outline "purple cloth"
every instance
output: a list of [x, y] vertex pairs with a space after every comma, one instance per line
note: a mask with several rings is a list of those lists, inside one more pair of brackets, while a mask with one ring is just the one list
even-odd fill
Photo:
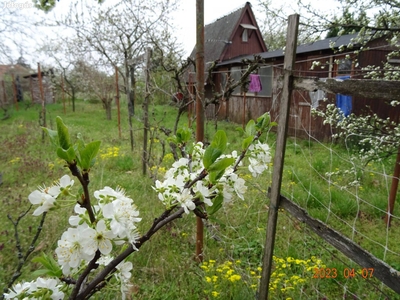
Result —
[[249, 92], [260, 92], [262, 90], [262, 86], [260, 78], [261, 77], [257, 74], [250, 74], [250, 81], [249, 88]]

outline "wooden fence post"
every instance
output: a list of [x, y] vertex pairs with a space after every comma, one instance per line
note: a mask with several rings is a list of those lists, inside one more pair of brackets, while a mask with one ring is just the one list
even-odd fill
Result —
[[281, 186], [285, 152], [287, 131], [289, 115], [291, 94], [293, 89], [293, 72], [296, 54], [299, 14], [289, 15], [287, 34], [287, 39], [285, 51], [284, 66], [284, 74], [282, 96], [280, 106], [279, 118], [276, 147], [273, 172], [270, 203], [267, 226], [266, 240], [265, 244], [261, 279], [259, 293], [259, 300], [263, 300], [268, 298], [268, 293], [272, 267], [272, 261], [276, 230]]
[[115, 70], [116, 84], [116, 97], [117, 113], [118, 127], [119, 137], [121, 140], [121, 126], [120, 109], [120, 100], [119, 89], [118, 68], [119, 67], [115, 66]]
[[143, 119], [144, 127], [143, 145], [142, 162], [142, 175], [146, 175], [147, 171], [148, 149], [148, 140], [149, 122], [148, 111], [149, 107], [150, 89], [150, 61], [152, 53], [152, 52], [151, 48], [148, 48], [147, 51], [146, 65], [145, 76], [145, 96], [143, 105], [144, 121]]
[[17, 94], [17, 90], [15, 80], [14, 74], [13, 73], [11, 74], [12, 78], [13, 94], [14, 101], [16, 109], [17, 112], [19, 110], [18, 103]]
[[65, 98], [64, 83], [63, 74], [61, 74], [61, 87], [62, 95], [63, 111], [65, 115], [66, 113], [66, 109]]
[[246, 91], [244, 92], [243, 103], [243, 114], [242, 125], [243, 129], [245, 129], [246, 119]]
[[392, 180], [392, 183], [388, 200], [388, 203], [387, 212], [385, 216], [385, 222], [388, 227], [392, 226], [391, 225], [392, 216], [394, 209], [395, 202], [398, 188], [400, 172], [400, 149], [399, 147], [398, 151], [395, 164], [394, 172]]
[[[205, 79], [204, 68], [205, 70], [204, 61], [204, 0], [196, 0], [196, 83], [197, 87], [196, 92], [196, 140], [204, 143], [204, 85]], [[203, 221], [200, 217], [196, 217], [196, 259], [201, 262], [203, 259], [203, 238], [204, 230]]]
[[189, 70], [188, 77], [189, 75], [189, 97], [188, 101], [190, 102], [188, 106], [188, 127], [191, 128], [192, 122], [191, 123], [192, 113], [192, 109], [193, 91], [193, 85], [192, 78], [192, 74]]
[[[37, 63], [38, 67], [38, 81], [42, 103], [42, 107], [41, 118], [42, 118], [41, 122], [41, 126], [45, 127], [47, 126], [46, 121], [46, 106], [45, 108], [46, 101], [43, 88], [42, 79], [42, 75], [40, 65], [40, 63]], [[44, 142], [45, 138], [45, 133], [46, 132], [42, 131], [42, 142]]]
[[7, 93], [6, 92], [4, 80], [2, 82], [3, 96], [5, 105], [8, 105]]

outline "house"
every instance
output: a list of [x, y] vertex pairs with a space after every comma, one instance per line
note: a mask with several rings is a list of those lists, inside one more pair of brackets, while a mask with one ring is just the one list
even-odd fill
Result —
[[[386, 55], [392, 51], [393, 47], [388, 44], [385, 38], [381, 38], [370, 41], [364, 46], [366, 50], [355, 55], [354, 51], [362, 46], [356, 42], [357, 34], [330, 38], [298, 46], [296, 52], [296, 60], [294, 70], [294, 76], [306, 76], [322, 78], [337, 78], [344, 80], [349, 78], [360, 79], [364, 78], [365, 72], [363, 68], [369, 65], [381, 66], [386, 60]], [[312, 107], [322, 109], [329, 103], [334, 103], [342, 109], [345, 114], [354, 113], [358, 115], [373, 112], [382, 118], [390, 118], [394, 121], [400, 121], [400, 111], [392, 107], [385, 101], [377, 99], [365, 99], [361, 97], [330, 94], [325, 94], [321, 91], [312, 92], [295, 90], [292, 95], [290, 115], [288, 131], [291, 136], [306, 137], [311, 136], [320, 140], [329, 140], [332, 134], [331, 128], [323, 124], [322, 118], [313, 116], [310, 111]], [[265, 60], [258, 72], [262, 85], [261, 92], [247, 92], [237, 89], [225, 104], [226, 110], [207, 107], [207, 118], [215, 114], [220, 119], [224, 119], [238, 123], [244, 123], [251, 119], [255, 119], [262, 114], [268, 111], [273, 119], [277, 120], [279, 112], [279, 103], [281, 88], [279, 84], [283, 76], [283, 69], [284, 53], [282, 49], [277, 51], [257, 53]], [[240, 73], [245, 67], [243, 61], [252, 59], [255, 55], [244, 55], [217, 63], [216, 72], [220, 77], [223, 71], [228, 75]], [[392, 63], [399, 63], [400, 60], [392, 59]], [[328, 101], [319, 101], [326, 97]]]
[[[42, 103], [37, 76], [38, 74], [33, 74], [33, 70], [26, 64], [22, 58], [19, 58], [17, 64], [9, 65], [0, 65], [0, 104], [9, 104], [14, 102], [14, 95], [20, 101], [24, 100], [24, 95], [32, 99], [32, 103]], [[42, 81], [46, 103], [53, 103], [53, 94], [51, 82], [47, 72], [42, 72]], [[15, 94], [13, 82], [13, 76], [17, 93]]]
[[[29, 73], [30, 69], [25, 66], [18, 64], [13, 65], [0, 65], [0, 104], [6, 104], [14, 102], [14, 95], [18, 101], [23, 101], [23, 90], [28, 86], [28, 82], [22, 78], [22, 75]], [[14, 89], [13, 80], [14, 76], [15, 86], [17, 93], [15, 93]]]
[[[231, 59], [238, 57], [267, 51], [267, 48], [263, 39], [258, 25], [251, 7], [250, 2], [246, 2], [244, 6], [217, 20], [210, 24], [204, 26], [204, 39], [205, 43], [204, 48], [205, 70], [209, 69], [213, 65], [217, 65]], [[205, 98], [211, 98], [215, 90], [215, 86], [219, 90], [224, 88], [227, 80], [226, 74], [220, 74], [216, 72], [206, 79], [205, 94]], [[228, 102], [222, 101], [222, 104], [217, 107], [214, 105], [210, 105], [207, 111], [211, 118], [214, 112], [218, 107], [218, 111], [227, 111], [227, 106]], [[195, 80], [193, 76], [189, 78], [189, 85], [193, 85]], [[195, 59], [196, 48], [194, 48], [190, 56]]]
[[[30, 96], [32, 100], [32, 103], [42, 103], [42, 93], [41, 88], [39, 82], [39, 73], [34, 73], [32, 74], [26, 75], [22, 78], [29, 79], [29, 90]], [[54, 103], [55, 101], [53, 90], [53, 86], [51, 80], [51, 76], [53, 75], [52, 70], [46, 72], [40, 71], [41, 76], [43, 93], [45, 103]]]

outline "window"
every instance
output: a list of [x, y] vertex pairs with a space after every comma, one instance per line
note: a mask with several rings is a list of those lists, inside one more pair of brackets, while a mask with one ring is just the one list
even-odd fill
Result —
[[260, 76], [262, 86], [262, 90], [257, 94], [260, 96], [268, 96], [268, 97], [272, 95], [273, 77], [273, 70], [272, 65], [266, 65], [261, 67], [258, 71], [258, 73]]
[[341, 59], [338, 64], [338, 75], [350, 74], [352, 69], [352, 61], [349, 59]]
[[248, 30], [246, 29], [244, 29], [242, 35], [242, 42], [248, 42]]
[[[258, 70], [258, 74], [261, 82], [261, 91], [257, 93], [249, 93], [248, 91], [247, 95], [251, 94], [257, 96], [261, 96], [268, 97], [272, 96], [273, 78], [273, 71], [272, 65], [264, 65]], [[241, 79], [242, 73], [242, 67], [232, 67], [230, 71], [230, 77], [232, 80], [233, 84]], [[239, 86], [234, 89], [233, 95], [239, 95], [242, 93], [241, 88], [241, 86]]]
[[239, 25], [243, 28], [242, 37], [242, 42], [248, 42], [248, 40], [251, 36], [252, 32], [258, 28], [250, 24], [241, 24]]
[[[230, 76], [233, 84], [240, 80], [242, 75], [241, 67], [232, 67], [230, 72]], [[236, 87], [233, 92], [234, 96], [236, 93], [236, 95], [241, 93], [241, 87], [240, 85]]]

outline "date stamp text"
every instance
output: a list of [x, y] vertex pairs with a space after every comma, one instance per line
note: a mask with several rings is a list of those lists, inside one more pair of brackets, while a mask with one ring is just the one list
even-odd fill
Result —
[[357, 270], [353, 268], [344, 268], [343, 271], [339, 270], [335, 268], [314, 268], [313, 271], [313, 278], [318, 279], [323, 279], [346, 278], [352, 278], [360, 276], [360, 277], [365, 279], [374, 277], [373, 276], [374, 270], [374, 268], [365, 268], [358, 270]]

